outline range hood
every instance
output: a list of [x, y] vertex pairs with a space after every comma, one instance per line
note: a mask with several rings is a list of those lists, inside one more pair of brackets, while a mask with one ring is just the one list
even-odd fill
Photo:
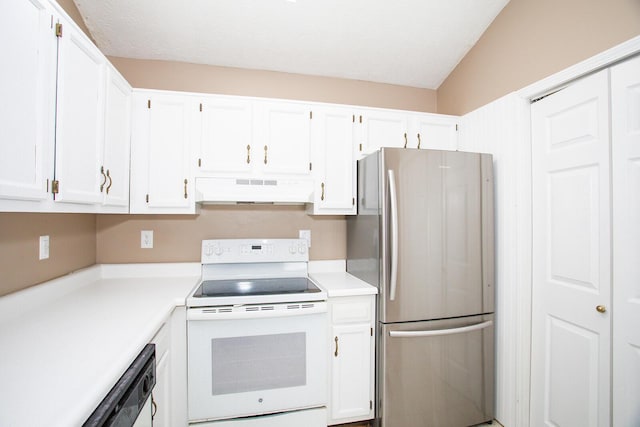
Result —
[[210, 177], [196, 179], [196, 202], [205, 204], [222, 203], [263, 203], [286, 204], [304, 204], [312, 201], [314, 182], [312, 178], [304, 179], [297, 178], [291, 179], [232, 178]]

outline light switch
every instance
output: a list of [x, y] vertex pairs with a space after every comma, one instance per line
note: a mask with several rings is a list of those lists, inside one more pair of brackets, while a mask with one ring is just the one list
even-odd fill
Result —
[[39, 241], [39, 259], [41, 260], [48, 259], [49, 257], [50, 240], [48, 235], [44, 236], [40, 236]]
[[141, 248], [153, 248], [153, 230], [141, 230]]

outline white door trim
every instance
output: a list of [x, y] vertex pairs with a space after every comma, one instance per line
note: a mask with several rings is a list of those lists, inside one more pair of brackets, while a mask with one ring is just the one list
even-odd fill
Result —
[[640, 35], [519, 90], [515, 92], [523, 101], [523, 108], [518, 114], [520, 121], [519, 125], [520, 135], [517, 141], [518, 174], [516, 178], [518, 182], [517, 219], [517, 246], [514, 257], [517, 264], [518, 290], [515, 295], [516, 300], [511, 302], [518, 307], [516, 312], [517, 344], [516, 396], [513, 403], [516, 407], [516, 426], [528, 427], [530, 418], [530, 400], [531, 330], [532, 252], [531, 150], [530, 111], [530, 101], [584, 76], [640, 53]]

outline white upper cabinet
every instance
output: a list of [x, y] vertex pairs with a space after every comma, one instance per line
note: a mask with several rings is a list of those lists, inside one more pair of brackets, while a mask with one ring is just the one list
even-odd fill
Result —
[[55, 63], [56, 41], [51, 22], [51, 12], [44, 1], [8, 1], [3, 5], [0, 20], [2, 27], [10, 37], [5, 38], [3, 45], [3, 77], [0, 81], [0, 92], [4, 101], [0, 104], [0, 210], [15, 210], [7, 199], [40, 201], [49, 197], [47, 190], [47, 180], [52, 174], [53, 123], [55, 103]]
[[58, 71], [55, 154], [55, 182], [57, 187], [54, 191], [56, 201], [93, 204], [103, 203], [103, 195], [99, 190], [106, 176], [101, 172], [104, 138], [104, 104], [106, 59], [81, 31], [62, 18], [58, 21], [62, 26], [58, 33]]
[[374, 152], [382, 147], [405, 147], [407, 143], [408, 120], [407, 113], [393, 110], [371, 109], [362, 110], [356, 117], [357, 126], [356, 129], [356, 142], [358, 151], [360, 155], [365, 155]]
[[407, 148], [435, 149], [442, 150], [457, 150], [457, 125], [458, 117], [425, 113], [410, 113], [409, 118], [408, 142]]
[[262, 101], [255, 103], [257, 116], [255, 142], [257, 146], [255, 156], [258, 163], [262, 163], [262, 170], [265, 175], [285, 175], [310, 176], [310, 142], [311, 138], [310, 123], [313, 116], [310, 105], [287, 102], [272, 102]]
[[128, 212], [129, 200], [129, 175], [130, 155], [131, 87], [113, 67], [109, 66], [107, 72], [104, 146], [103, 159], [101, 169], [104, 182], [101, 186], [101, 190], [104, 196], [105, 211], [112, 212]]
[[355, 157], [353, 141], [354, 128], [353, 109], [334, 107], [316, 107], [313, 111], [312, 130], [313, 162], [313, 174], [315, 178], [315, 184], [313, 204], [309, 206], [308, 213], [315, 214], [356, 214], [355, 199], [356, 195], [355, 176]]
[[142, 90], [133, 92], [133, 122], [131, 146], [131, 213], [195, 213], [195, 200], [193, 194], [193, 179], [190, 166], [192, 162], [191, 147], [191, 139], [192, 129], [197, 128], [197, 116], [198, 104], [193, 96]]
[[251, 173], [252, 167], [258, 162], [260, 154], [258, 148], [253, 142], [253, 104], [247, 100], [228, 97], [218, 97], [212, 96], [203, 98], [199, 108], [201, 118], [199, 122], [199, 129], [196, 129], [198, 146], [197, 176], [243, 176]]

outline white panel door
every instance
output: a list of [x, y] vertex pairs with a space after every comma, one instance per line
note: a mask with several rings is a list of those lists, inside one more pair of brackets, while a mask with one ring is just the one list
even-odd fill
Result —
[[407, 148], [437, 149], [442, 150], [457, 150], [457, 125], [458, 117], [452, 116], [429, 114], [416, 114], [411, 116], [409, 125], [408, 142]]
[[382, 147], [408, 147], [408, 137], [407, 133], [408, 123], [407, 113], [403, 112], [380, 110], [365, 110], [358, 118], [362, 128], [361, 137], [362, 141], [358, 142], [358, 149], [361, 154], [368, 154], [377, 150]]
[[262, 159], [257, 146], [252, 146], [253, 123], [252, 105], [250, 101], [211, 97], [203, 99], [201, 106], [201, 126], [198, 137], [199, 141], [198, 176], [217, 175], [225, 175], [240, 176], [249, 173], [253, 165], [258, 164]]
[[604, 70], [532, 105], [533, 209], [533, 286], [531, 398], [531, 425], [566, 427], [608, 426], [610, 422], [610, 309], [611, 291], [609, 125], [608, 71]]
[[310, 176], [310, 143], [311, 135], [310, 131], [311, 109], [308, 105], [289, 103], [265, 102], [256, 102], [255, 106], [260, 109], [258, 131], [256, 135], [256, 147], [251, 146], [251, 157], [261, 164], [262, 170], [265, 175], [285, 175]]
[[123, 208], [117, 211], [122, 212], [127, 212], [129, 203], [129, 181], [130, 147], [131, 86], [114, 70], [109, 67], [106, 90], [105, 125], [105, 141], [103, 163], [105, 183], [103, 188], [104, 204], [108, 206], [117, 206]]
[[63, 22], [62, 36], [58, 40], [58, 78], [55, 155], [55, 178], [59, 183], [59, 193], [54, 196], [56, 201], [83, 203], [102, 203], [103, 196], [99, 189], [105, 177], [101, 172], [104, 136], [103, 120], [104, 114], [105, 68], [106, 59], [81, 31], [69, 23]]
[[51, 122], [55, 109], [55, 63], [56, 39], [51, 23], [51, 13], [46, 7], [46, 3], [36, 0], [4, 1], [0, 18], [1, 26], [7, 35], [2, 44], [3, 59], [2, 76], [0, 80], [0, 92], [2, 99], [0, 106], [0, 198], [39, 200], [47, 198], [47, 190], [46, 181], [52, 159], [47, 150], [53, 147], [53, 127]]
[[613, 340], [613, 426], [640, 426], [640, 56], [611, 68], [613, 192], [613, 253], [614, 257], [613, 276], [614, 289]]
[[355, 214], [355, 163], [353, 147], [353, 122], [351, 110], [338, 108], [321, 108], [314, 111], [312, 131], [314, 138], [313, 142], [315, 153], [313, 165], [314, 173], [316, 177], [315, 184], [313, 214]]

